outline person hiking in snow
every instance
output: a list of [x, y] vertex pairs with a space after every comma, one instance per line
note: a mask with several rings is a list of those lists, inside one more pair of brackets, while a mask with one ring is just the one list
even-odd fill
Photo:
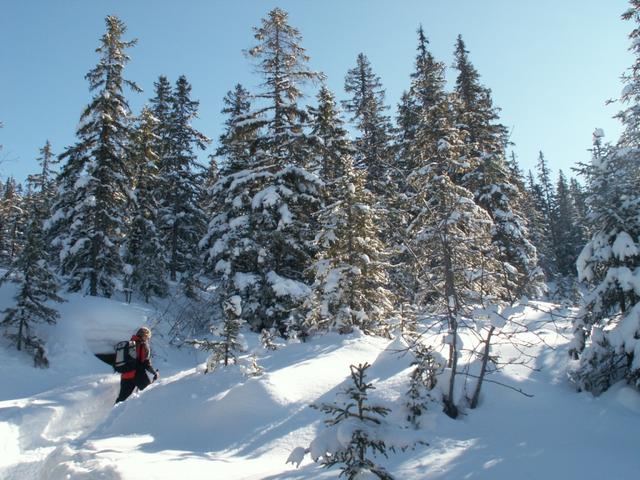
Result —
[[[142, 327], [130, 339], [136, 343], [136, 369], [125, 372], [121, 374], [120, 389], [116, 404], [125, 400], [132, 394], [136, 387], [141, 391], [145, 389], [152, 381], [156, 381], [158, 377], [158, 371], [151, 365], [150, 356], [149, 340], [151, 336], [150, 328]], [[147, 372], [153, 375], [153, 380], [150, 380]]]

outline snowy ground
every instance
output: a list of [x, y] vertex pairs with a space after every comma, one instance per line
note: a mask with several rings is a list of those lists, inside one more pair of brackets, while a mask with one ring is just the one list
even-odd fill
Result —
[[[155, 312], [144, 306], [73, 296], [61, 307], [62, 319], [59, 326], [47, 331], [51, 369], [35, 370], [26, 358], [0, 347], [0, 478], [8, 480], [119, 479], [312, 479], [337, 478], [339, 469], [322, 469], [307, 457], [298, 469], [285, 461], [294, 447], [307, 445], [323, 425], [321, 412], [307, 407], [310, 403], [333, 401], [349, 374], [349, 364], [372, 362], [369, 377], [376, 387], [374, 399], [396, 409], [389, 417], [400, 425], [402, 414], [398, 409], [407, 386], [410, 357], [397, 354], [401, 342], [359, 335], [322, 337], [306, 344], [289, 344], [274, 352], [260, 352], [259, 361], [266, 371], [261, 377], [246, 378], [235, 368], [206, 375], [202, 374], [203, 357], [191, 351], [169, 349], [158, 334], [151, 340], [162, 379], [140, 394], [113, 408], [119, 377], [91, 354], [106, 349], [155, 316]], [[547, 324], [539, 332], [553, 348], [531, 347], [539, 372], [513, 366], [493, 378], [534, 395], [532, 399], [495, 384], [486, 384], [480, 406], [453, 421], [437, 410], [430, 412], [418, 434], [428, 445], [378, 460], [398, 479], [506, 479], [621, 480], [640, 478], [640, 457], [636, 440], [640, 425], [640, 394], [621, 383], [598, 398], [576, 392], [565, 382], [566, 339]], [[10, 301], [10, 286], [0, 289], [0, 306]], [[526, 321], [539, 321], [542, 314], [530, 308]], [[257, 339], [249, 336], [249, 344], [256, 345]]]

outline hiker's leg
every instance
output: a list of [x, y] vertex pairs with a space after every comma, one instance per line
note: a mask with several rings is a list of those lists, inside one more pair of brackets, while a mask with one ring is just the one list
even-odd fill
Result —
[[135, 385], [137, 386], [140, 391], [144, 390], [151, 382], [145, 370], [138, 370], [136, 373], [135, 381]]
[[136, 386], [134, 380], [126, 380], [121, 378], [120, 387], [120, 392], [118, 397], [116, 400], [116, 404], [125, 400], [132, 394]]

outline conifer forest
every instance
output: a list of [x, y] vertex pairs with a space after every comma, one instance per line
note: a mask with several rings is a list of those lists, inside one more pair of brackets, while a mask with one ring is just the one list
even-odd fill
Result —
[[[540, 369], [536, 360], [552, 343], [539, 326], [563, 337], [563, 355], [554, 355], [551, 368], [563, 368], [564, 395], [599, 398], [615, 386], [640, 391], [640, 0], [631, 0], [621, 19], [627, 24], [634, 63], [623, 73], [618, 118], [623, 132], [609, 141], [599, 127], [592, 132], [592, 149], [571, 170], [557, 172], [541, 150], [534, 168], [524, 172], [499, 109], [473, 60], [473, 45], [455, 33], [451, 36], [452, 65], [432, 54], [428, 31], [416, 24], [414, 63], [399, 104], [389, 105], [383, 83], [366, 53], [359, 53], [344, 76], [343, 90], [330, 91], [324, 74], [311, 68], [303, 37], [285, 9], [272, 8], [246, 34], [245, 60], [255, 75], [253, 85], [234, 84], [223, 93], [223, 133], [216, 139], [193, 126], [201, 105], [186, 74], [173, 79], [159, 73], [152, 92], [142, 92], [129, 70], [136, 61], [136, 27], [111, 14], [93, 46], [95, 65], [85, 73], [86, 105], [80, 105], [73, 145], [58, 145], [46, 139], [35, 146], [39, 168], [25, 179], [3, 176], [0, 180], [0, 274], [4, 293], [0, 321], [2, 355], [43, 374], [56, 368], [58, 338], [68, 334], [70, 306], [94, 303], [154, 312], [145, 317], [155, 332], [156, 366], [174, 355], [202, 355], [204, 379], [242, 371], [227, 387], [269, 374], [269, 364], [283, 351], [320, 352], [346, 342], [383, 342], [407, 361], [404, 382], [394, 398], [367, 378], [379, 358], [352, 355], [341, 367], [341, 393], [316, 397], [306, 415], [322, 420], [325, 430], [292, 444], [287, 462], [327, 467], [301, 476], [247, 476], [241, 478], [323, 478], [329, 471], [349, 479], [447, 478], [416, 469], [408, 473], [390, 458], [415, 448], [432, 449], [426, 412], [443, 415], [439, 422], [464, 422], [483, 413], [483, 398], [507, 393], [526, 398], [527, 387], [499, 376], [513, 368]], [[130, 478], [125, 475], [104, 477], [64, 470], [72, 478]], [[624, 474], [610, 478], [637, 478], [639, 463]], [[130, 99], [145, 96], [144, 106], [134, 112]], [[160, 392], [161, 382], [139, 399]], [[82, 331], [96, 329], [87, 318]], [[134, 401], [113, 410], [122, 414]]]

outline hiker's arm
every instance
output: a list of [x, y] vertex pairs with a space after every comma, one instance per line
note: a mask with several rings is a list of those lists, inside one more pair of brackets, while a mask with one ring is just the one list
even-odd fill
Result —
[[157, 370], [151, 364], [149, 359], [147, 359], [144, 363], [144, 367], [146, 371], [150, 373], [155, 375], [157, 372]]
[[150, 359], [150, 353], [148, 348], [146, 345], [142, 348], [145, 348], [145, 359], [142, 363], [143, 366], [146, 371], [154, 375], [157, 375], [157, 371], [152, 365]]

